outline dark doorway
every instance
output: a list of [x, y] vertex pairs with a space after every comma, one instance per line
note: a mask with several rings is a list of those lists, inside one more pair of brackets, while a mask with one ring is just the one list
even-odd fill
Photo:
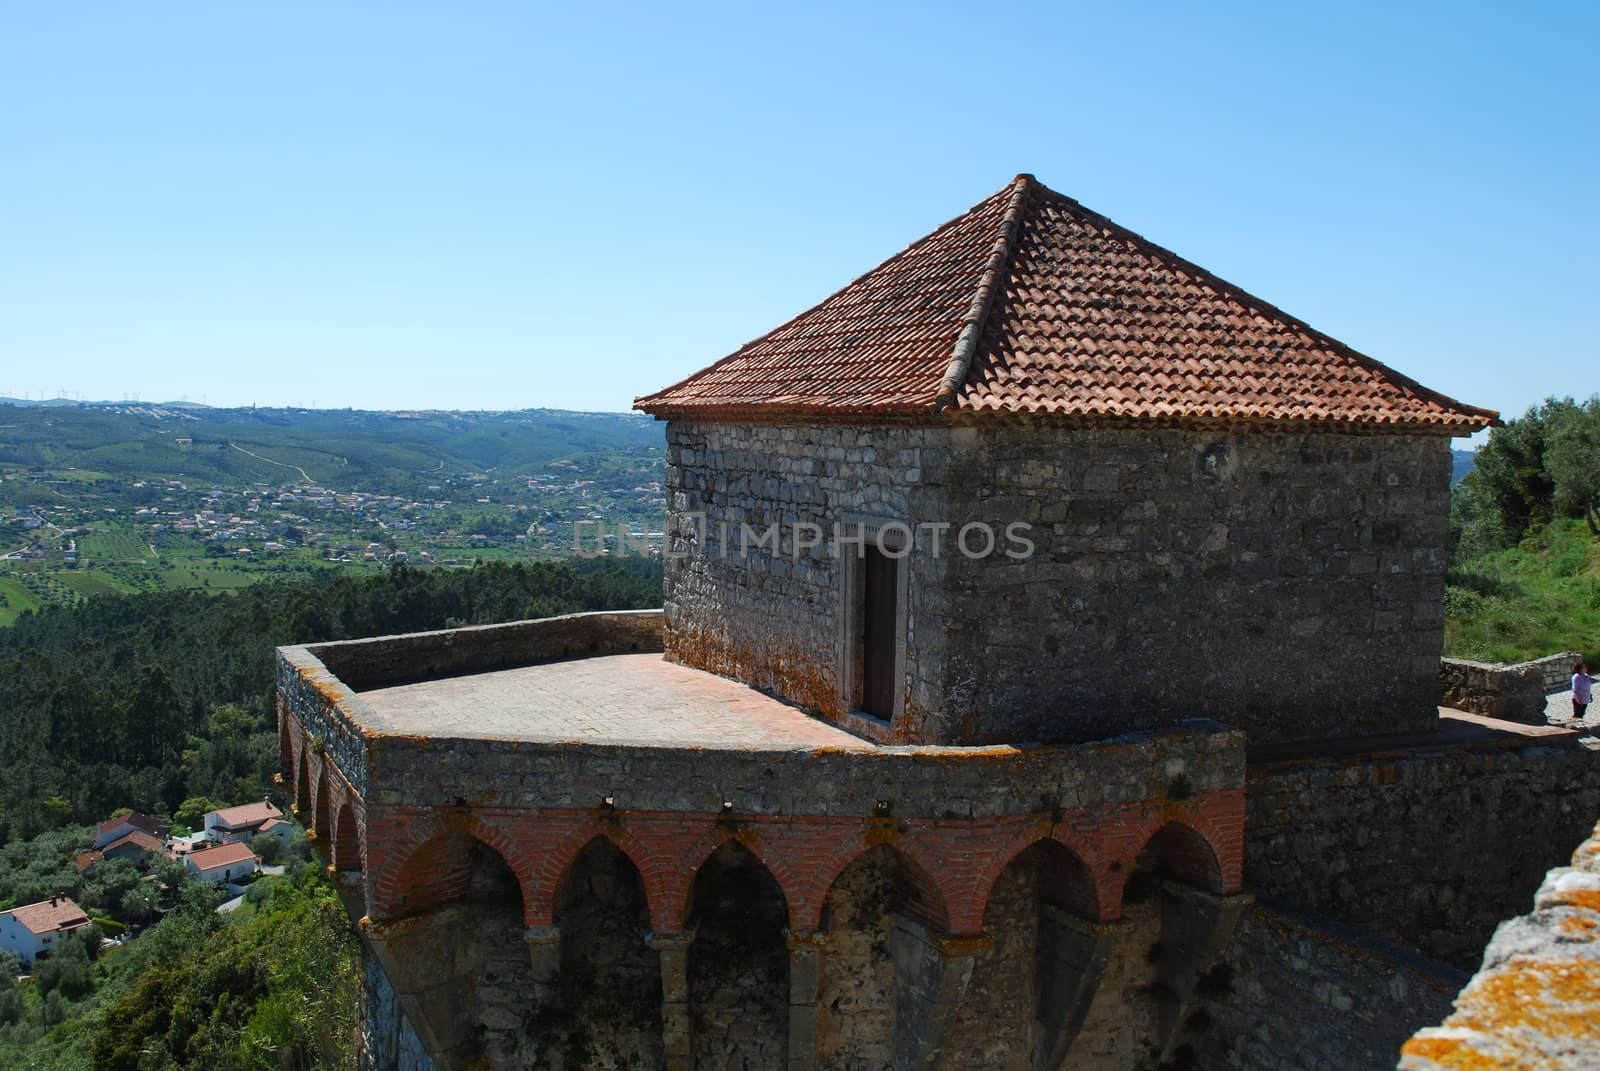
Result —
[[861, 710], [886, 721], [892, 720], [898, 683], [895, 678], [897, 604], [899, 559], [891, 557], [874, 545], [864, 547], [863, 572], [863, 595], [861, 648], [862, 652], [862, 687]]

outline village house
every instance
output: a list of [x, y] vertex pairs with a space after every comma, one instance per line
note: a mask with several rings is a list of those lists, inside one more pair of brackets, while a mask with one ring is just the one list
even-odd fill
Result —
[[169, 826], [152, 817], [136, 812], [129, 813], [109, 819], [98, 826], [91, 846], [94, 850], [104, 852], [109, 846], [135, 832], [140, 832], [159, 841], [166, 836]]
[[220, 884], [237, 882], [256, 872], [259, 860], [245, 843], [225, 843], [201, 850], [197, 850], [182, 856], [184, 864], [201, 881]]
[[142, 868], [149, 854], [168, 854], [168, 843], [160, 836], [138, 829], [134, 829], [101, 848], [77, 853], [74, 863], [81, 874], [103, 860], [124, 860]]
[[256, 802], [210, 812], [204, 817], [204, 831], [208, 839], [222, 843], [249, 843], [257, 834], [270, 833], [287, 841], [291, 828], [280, 810], [266, 799]]
[[25, 966], [33, 964], [39, 957], [52, 951], [63, 938], [90, 924], [90, 920], [81, 907], [67, 897], [53, 897], [48, 900], [12, 909], [0, 914], [0, 948], [16, 954]]

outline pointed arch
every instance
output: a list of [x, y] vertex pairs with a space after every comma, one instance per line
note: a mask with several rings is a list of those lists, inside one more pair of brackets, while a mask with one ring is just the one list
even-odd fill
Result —
[[828, 884], [822, 891], [821, 902], [814, 928], [831, 929], [838, 921], [829, 917], [828, 907], [831, 895], [852, 869], [864, 865], [888, 865], [889, 905], [894, 911], [909, 914], [941, 931], [949, 927], [950, 912], [943, 889], [929, 871], [916, 857], [905, 851], [897, 843], [883, 842], [873, 845], [865, 845], [835, 869], [830, 866], [832, 872]]
[[790, 986], [790, 959], [786, 941], [788, 908], [783, 888], [775, 875], [749, 847], [736, 838], [726, 838], [697, 871], [691, 888], [688, 917], [696, 935], [689, 947], [688, 968], [691, 1056], [692, 1066], [787, 1066]]
[[330, 796], [331, 792], [331, 783], [328, 768], [329, 764], [325, 756], [318, 763], [319, 768], [314, 801], [314, 817], [313, 828], [319, 840], [331, 842], [333, 831]]
[[311, 793], [309, 769], [310, 757], [306, 739], [302, 735], [296, 759], [295, 774], [295, 792], [294, 807], [302, 825], [309, 825], [308, 820], [312, 813], [313, 805]]
[[[1049, 902], [1090, 919], [1100, 919], [1100, 901], [1094, 877], [1101, 867], [1101, 860], [1088, 839], [1069, 827], [1055, 824], [1045, 833], [1035, 826], [1030, 827], [994, 855], [979, 882], [980, 904], [986, 905], [1001, 874], [1024, 853], [1036, 851], [1049, 853], [1046, 862], [1050, 872], [1047, 886], [1055, 890]], [[1064, 857], [1053, 849], [1041, 847], [1047, 843], [1057, 846]], [[1087, 888], [1080, 883], [1086, 879]]]
[[334, 828], [332, 859], [335, 868], [342, 871], [359, 871], [363, 869], [361, 845], [355, 811], [348, 797], [338, 807]]
[[1119, 902], [1130, 878], [1143, 860], [1159, 872], [1179, 881], [1214, 893], [1225, 893], [1226, 881], [1217, 849], [1207, 838], [1184, 818], [1158, 815], [1149, 822], [1139, 837], [1134, 838], [1130, 852], [1124, 856], [1119, 889]]
[[531, 926], [552, 922], [554, 908], [561, 889], [577, 859], [597, 839], [607, 840], [626, 857], [641, 877], [653, 927], [663, 930], [673, 929], [676, 920], [658, 916], [668, 897], [660, 884], [660, 867], [656, 866], [655, 856], [646, 845], [618, 823], [592, 820], [571, 829], [541, 858], [532, 881], [528, 907]]
[[954, 893], [939, 877], [943, 868], [930, 863], [928, 851], [913, 837], [903, 835], [886, 839], [870, 829], [852, 837], [840, 845], [817, 869], [807, 891], [810, 895], [803, 906], [804, 917], [798, 919], [796, 929], [814, 930], [820, 928], [827, 896], [841, 875], [858, 859], [880, 845], [890, 847], [896, 857], [927, 883], [926, 895], [939, 904], [941, 919], [927, 919], [941, 926], [947, 925], [956, 899]]
[[[592, 836], [571, 861], [556, 891], [551, 915], [559, 935], [560, 976], [577, 983], [558, 987], [562, 1024], [610, 1022], [610, 1028], [586, 1037], [586, 1058], [598, 1067], [657, 1067], [665, 1064], [661, 1015], [663, 984], [660, 954], [645, 941], [650, 922], [645, 883], [636, 863], [609, 837]], [[564, 1041], [574, 1040], [569, 1028], [557, 1028]], [[617, 1007], [632, 1009], [632, 1015], [617, 1017]]]
[[673, 871], [676, 875], [674, 929], [681, 929], [687, 922], [691, 908], [692, 890], [702, 870], [718, 852], [731, 843], [749, 853], [774, 881], [785, 902], [790, 927], [797, 926], [798, 920], [791, 916], [800, 900], [801, 884], [792, 873], [783, 858], [747, 826], [724, 828], [719, 825], [704, 836], [682, 855]]
[[493, 842], [496, 838], [477, 834], [490, 832], [473, 824], [464, 828], [459, 825], [436, 822], [427, 836], [391, 860], [385, 883], [389, 888], [389, 909], [398, 917], [413, 915], [468, 897], [472, 891], [474, 871], [487, 862], [502, 868], [513, 878], [522, 907], [527, 902], [522, 880], [507, 852]]

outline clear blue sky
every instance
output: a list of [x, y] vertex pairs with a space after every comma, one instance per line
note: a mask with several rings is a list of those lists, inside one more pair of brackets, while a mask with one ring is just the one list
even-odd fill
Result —
[[1088, 4], [609, 5], [447, 4], [78, 5], [0, 2], [0, 393], [321, 406], [614, 409], [731, 351], [1025, 172], [1438, 389], [1515, 414], [1550, 392], [1586, 395], [1600, 388], [1600, 96], [1595, 87], [1600, 5]]

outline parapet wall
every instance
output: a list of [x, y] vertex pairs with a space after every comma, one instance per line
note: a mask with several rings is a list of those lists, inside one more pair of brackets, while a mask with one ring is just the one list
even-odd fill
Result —
[[588, 612], [514, 622], [309, 645], [304, 648], [351, 690], [365, 690], [421, 680], [484, 672], [567, 658], [661, 650], [663, 614], [658, 608], [653, 610]]
[[1547, 696], [1570, 688], [1571, 666], [1582, 657], [1575, 652], [1562, 652], [1532, 661], [1512, 664], [1479, 662], [1461, 659], [1441, 659], [1440, 678], [1443, 705], [1472, 713], [1529, 724], [1544, 724]]
[[1567, 735], [1546, 742], [1511, 736], [1493, 743], [1251, 765], [1247, 781], [1246, 881], [1303, 910], [1327, 916], [1461, 969], [1471, 970], [1497, 923], [1523, 906], [1564, 845], [1580, 840], [1600, 809], [1600, 756]]
[[1403, 1046], [1401, 1071], [1442, 1071], [1453, 1068], [1525, 1068], [1546, 1071], [1595, 1068], [1600, 1048], [1600, 826], [1572, 855], [1571, 865], [1550, 870], [1534, 899], [1535, 911], [1501, 924], [1484, 955], [1482, 968], [1455, 1000], [1455, 1010], [1440, 1026], [1423, 1029]]

